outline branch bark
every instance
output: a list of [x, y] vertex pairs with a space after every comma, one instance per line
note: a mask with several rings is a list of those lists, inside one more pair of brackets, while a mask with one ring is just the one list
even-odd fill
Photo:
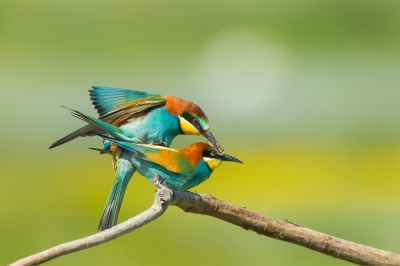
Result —
[[161, 216], [167, 208], [173, 197], [173, 192], [168, 189], [159, 189], [156, 193], [153, 204], [149, 209], [130, 219], [111, 228], [87, 237], [61, 244], [38, 253], [19, 260], [9, 265], [10, 266], [17, 266], [38, 265], [61, 256], [96, 246], [105, 243], [137, 229]]
[[245, 208], [228, 203], [207, 195], [196, 194], [189, 192], [184, 192], [174, 191], [175, 197], [171, 204], [177, 206], [185, 211], [199, 214], [208, 215], [239, 226], [247, 230], [251, 230], [263, 235], [305, 247], [336, 258], [362, 265], [380, 265], [400, 266], [400, 255], [387, 251], [377, 249], [338, 238], [303, 227], [289, 222], [285, 222], [263, 216], [261, 214], [248, 210]]
[[135, 230], [159, 217], [163, 214], [170, 204], [178, 207], [187, 212], [201, 214], [211, 216], [241, 227], [247, 230], [251, 230], [263, 235], [305, 247], [336, 258], [362, 265], [391, 266], [400, 265], [400, 255], [387, 251], [377, 249], [338, 238], [303, 227], [289, 222], [285, 222], [263, 216], [260, 214], [232, 204], [222, 201], [210, 196], [188, 192], [171, 191], [167, 189], [159, 189], [156, 194], [153, 205], [147, 210], [136, 216], [112, 228], [96, 234], [83, 238], [62, 244], [12, 263], [10, 266], [33, 265], [37, 265], [66, 254], [78, 251], [104, 243]]

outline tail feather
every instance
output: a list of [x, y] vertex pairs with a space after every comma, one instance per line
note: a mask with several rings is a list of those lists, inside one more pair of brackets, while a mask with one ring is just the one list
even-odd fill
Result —
[[[111, 138], [107, 136], [101, 136], [103, 139], [109, 141], [109, 143], [113, 143], [118, 146], [134, 154], [137, 154], [137, 148], [141, 146], [137, 146], [137, 143], [133, 143], [129, 142], [121, 141]], [[155, 146], [154, 148], [156, 148]]]
[[103, 211], [100, 221], [99, 220], [98, 230], [102, 231], [112, 227], [116, 225], [120, 209], [126, 188], [127, 184], [128, 183], [123, 181], [125, 180], [118, 180], [113, 186], [108, 199], [106, 203], [106, 205]]
[[122, 203], [127, 186], [135, 170], [132, 164], [128, 161], [124, 159], [119, 159], [117, 165], [116, 178], [108, 198], [100, 220], [98, 226], [98, 230], [102, 231], [112, 227], [116, 225], [117, 223], [119, 213]]
[[[107, 123], [113, 120], [118, 115], [112, 115], [106, 118], [104, 118], [105, 122], [100, 120], [84, 114], [78, 111], [62, 106], [63, 107], [70, 110], [73, 116], [82, 120], [89, 124], [80, 128], [60, 139], [53, 143], [49, 148], [50, 149], [57, 147], [70, 141], [80, 136], [97, 135], [92, 133], [101, 132], [108, 132], [109, 131], [118, 132], [119, 128], [114, 126]], [[103, 125], [103, 129], [99, 125], [99, 121]], [[108, 130], [104, 130], [105, 127]]]
[[133, 141], [129, 138], [132, 138], [131, 134], [125, 132], [120, 129], [120, 128], [108, 123], [101, 120], [85, 114], [79, 111], [75, 110], [71, 110], [71, 114], [75, 117], [84, 121], [99, 129], [116, 138], [117, 139], [125, 141]]
[[82, 136], [90, 132], [95, 129], [97, 128], [89, 124], [76, 130], [73, 132], [62, 138], [53, 143], [49, 148], [50, 149], [54, 148], [72, 140], [80, 136]]
[[110, 150], [104, 149], [104, 148], [102, 149], [90, 147], [87, 149], [90, 149], [96, 151], [97, 151], [101, 154], [107, 154], [112, 155], [112, 151]]
[[[160, 97], [151, 98], [146, 101], [130, 105], [122, 108], [118, 108], [114, 111], [112, 110], [106, 113], [101, 112], [100, 119], [107, 123], [111, 123], [114, 121], [123, 117], [127, 118], [136, 113], [138, 113], [153, 107], [158, 106], [165, 104], [165, 100]], [[49, 149], [59, 146], [68, 142], [80, 136], [86, 136], [90, 135], [94, 131], [98, 131], [94, 125], [87, 125], [71, 133], [57, 141], [52, 144]]]

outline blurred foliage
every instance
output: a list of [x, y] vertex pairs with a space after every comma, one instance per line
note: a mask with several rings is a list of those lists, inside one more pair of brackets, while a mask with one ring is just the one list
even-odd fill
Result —
[[[400, 104], [400, 64], [400, 1], [335, 0], [325, 1], [198, 1], [47, 1], [0, 1], [0, 104], [2, 108], [0, 142], [4, 152], [0, 156], [0, 237], [0, 263], [5, 264], [55, 245], [94, 233], [114, 177], [108, 155], [99, 156], [85, 147], [100, 146], [97, 138], [81, 138], [54, 150], [46, 150], [52, 142], [82, 125], [81, 121], [71, 118], [60, 104], [94, 115], [87, 92], [92, 84], [151, 91], [166, 95], [175, 95], [198, 103], [208, 114], [214, 134], [226, 151], [244, 161], [244, 165], [224, 163], [207, 182], [193, 189], [278, 219], [287, 219], [313, 229], [356, 242], [399, 253], [400, 155]], [[125, 264], [257, 265], [343, 265], [347, 263], [292, 245], [263, 237], [209, 217], [187, 214], [172, 206], [160, 219], [126, 236], [103, 245], [54, 260], [48, 265]], [[121, 211], [120, 222], [151, 206], [155, 187], [137, 174], [132, 179]], [[177, 137], [172, 146], [180, 147], [201, 139], [197, 137]]]

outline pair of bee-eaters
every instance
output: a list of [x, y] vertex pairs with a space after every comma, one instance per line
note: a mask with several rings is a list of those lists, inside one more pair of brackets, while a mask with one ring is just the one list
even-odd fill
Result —
[[[115, 180], [104, 209], [98, 226], [98, 230], [104, 230], [114, 226], [117, 222], [119, 212], [127, 185], [136, 170], [151, 182], [159, 186], [165, 186], [174, 190], [187, 190], [201, 183], [210, 177], [212, 171], [224, 161], [242, 162], [232, 156], [225, 154], [210, 131], [208, 119], [202, 109], [194, 103], [170, 96], [166, 97], [157, 94], [131, 90], [95, 86], [89, 90], [92, 102], [99, 115], [98, 119], [72, 109], [72, 115], [83, 120], [88, 124], [52, 144], [49, 148], [54, 148], [80, 136], [100, 135], [104, 140], [104, 146], [100, 153], [108, 153], [112, 155], [115, 174]], [[173, 139], [179, 134], [188, 135], [203, 135], [211, 145], [200, 142], [194, 143], [183, 149], [173, 149], [169, 148]]]

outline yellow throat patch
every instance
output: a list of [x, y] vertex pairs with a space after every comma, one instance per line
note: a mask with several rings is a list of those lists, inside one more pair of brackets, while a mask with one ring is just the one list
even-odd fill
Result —
[[201, 135], [199, 131], [190, 123], [185, 119], [183, 117], [179, 117], [180, 125], [180, 126], [182, 130], [185, 135]]
[[222, 162], [220, 159], [210, 158], [206, 158], [205, 156], [204, 161], [206, 162], [208, 166], [212, 171], [216, 169]]

